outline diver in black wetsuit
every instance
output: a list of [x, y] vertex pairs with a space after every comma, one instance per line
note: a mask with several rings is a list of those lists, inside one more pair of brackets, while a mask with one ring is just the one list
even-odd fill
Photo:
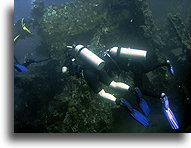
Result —
[[[31, 36], [32, 33], [31, 32], [26, 26], [26, 24], [24, 22], [24, 18], [22, 18], [22, 19], [16, 22], [16, 24], [14, 24], [14, 46], [17, 43], [18, 39], [23, 39], [27, 37]], [[44, 61], [44, 60], [39, 61], [31, 59], [27, 59], [23, 64], [20, 64], [17, 58], [14, 55], [14, 67], [16, 71], [21, 72], [26, 72], [30, 70], [26, 67], [33, 63], [38, 63]], [[29, 23], [29, 20], [27, 20], [27, 24], [30, 26], [28, 23]]]
[[[132, 88], [128, 85], [124, 83], [114, 81], [107, 73], [104, 68], [105, 64], [106, 64], [105, 61], [100, 58], [82, 45], [74, 45], [72, 46], [68, 46], [68, 48], [72, 49], [72, 50], [76, 56], [75, 56], [71, 58], [73, 62], [76, 61], [76, 68], [79, 64], [82, 71], [82, 74], [89, 87], [97, 94], [102, 98], [112, 101], [118, 105], [120, 105], [125, 106], [128, 111], [132, 117], [143, 125], [143, 126], [148, 127], [149, 125], [149, 119], [145, 116], [137, 110], [132, 107], [125, 99], [121, 98], [117, 98], [111, 94], [106, 92], [101, 84], [101, 83], [112, 88], [113, 88], [126, 91], [130, 91]], [[64, 74], [67, 70], [67, 69], [66, 65], [65, 65], [62, 69], [62, 70]], [[73, 70], [73, 66], [72, 68], [68, 68]], [[148, 110], [147, 114], [150, 111]], [[67, 64], [69, 66], [71, 65]], [[71, 64], [72, 65], [74, 65], [75, 64]], [[74, 58], [74, 57], [75, 57], [75, 61]]]
[[142, 50], [133, 49], [129, 48], [125, 48], [113, 47], [105, 52], [105, 58], [106, 56], [108, 60], [109, 58], [110, 65], [113, 63], [114, 67], [111, 67], [109, 66], [107, 70], [109, 74], [117, 70], [118, 73], [123, 72], [121, 71], [132, 72], [133, 74], [134, 85], [140, 88], [142, 93], [149, 96], [159, 98], [161, 97], [161, 93], [158, 91], [152, 88], [152, 90], [146, 89], [145, 90], [143, 82], [143, 78], [145, 75], [147, 73], [157, 69], [157, 68], [164, 67], [164, 66], [167, 67], [171, 75], [174, 75], [174, 70], [169, 60], [167, 60], [163, 62], [156, 62], [156, 60], [153, 64], [153, 61], [150, 60], [153, 58], [153, 54], [150, 52], [149, 52]]
[[[159, 67], [164, 66], [168, 66], [172, 74], [174, 74], [173, 68], [171, 64], [167, 61], [163, 63], [158, 63], [155, 65], [147, 67], [141, 66], [135, 62], [130, 61], [125, 58], [126, 62], [120, 63], [122, 59], [121, 57], [130, 57], [134, 59], [145, 59], [147, 55], [147, 51], [140, 50], [134, 49], [129, 49], [131, 48], [126, 49], [124, 48], [117, 51], [118, 47], [113, 48], [104, 53], [104, 60], [103, 60], [82, 45], [72, 45], [67, 47], [73, 50], [76, 56], [71, 60], [76, 62], [78, 67], [80, 65], [84, 79], [92, 90], [101, 97], [115, 102], [116, 104], [124, 106], [128, 111], [132, 117], [143, 125], [143, 126], [148, 127], [149, 125], [149, 120], [146, 116], [148, 116], [150, 112], [150, 107], [144, 99], [142, 93], [138, 87], [133, 88], [124, 83], [118, 82], [113, 81], [109, 74], [116, 70], [120, 70], [117, 72], [121, 72], [121, 69], [125, 70], [132, 71], [136, 77], [134, 77], [134, 81], [139, 75], [140, 79], [136, 82], [142, 81], [142, 75]], [[135, 109], [128, 103], [126, 99], [120, 98], [118, 99], [110, 93], [106, 93], [101, 84], [102, 83], [110, 87], [127, 91], [135, 91], [137, 95], [139, 101], [139, 105], [146, 117], [141, 113]], [[169, 106], [168, 97], [163, 93], [159, 96], [152, 92], [152, 91], [148, 93], [151, 96], [159, 97], [163, 104], [163, 110], [170, 124], [173, 129], [178, 129], [179, 127], [175, 117], [172, 111]], [[61, 69], [66, 73], [66, 66]], [[144, 90], [144, 95], [146, 92]], [[108, 69], [109, 66], [109, 71]]]
[[26, 60], [22, 65], [26, 67], [27, 67], [33, 63], [40, 63], [51, 59], [49, 58], [41, 60], [31, 59], [30, 58], [26, 59]]
[[14, 55], [15, 65], [14, 63], [14, 68], [19, 72], [26, 72], [30, 70], [27, 68], [27, 67], [32, 64], [35, 63], [40, 63], [48, 60], [51, 58], [49, 58], [42, 60], [30, 59], [26, 59], [24, 63], [22, 64], [21, 65], [15, 56]]
[[[75, 52], [74, 51], [75, 56], [73, 56], [71, 60], [76, 63], [75, 68], [76, 69], [81, 70], [84, 77], [86, 81], [90, 87], [94, 92], [99, 94], [99, 92], [105, 90], [102, 90], [101, 83], [98, 82], [101, 82], [107, 86], [111, 85], [111, 87], [127, 90], [129, 89], [129, 86], [123, 83], [112, 81], [113, 80], [109, 77], [104, 68], [106, 62], [94, 54], [82, 45], [75, 45], [72, 47], [73, 46], [69, 47], [72, 48]], [[115, 101], [117, 99], [110, 97], [112, 98], [107, 98], [107, 99]], [[66, 67], [70, 67], [70, 64], [67, 63]], [[99, 95], [103, 95], [105, 93], [103, 92]], [[69, 68], [72, 69], [73, 71], [73, 68]], [[73, 63], [72, 65], [74, 66]]]
[[[162, 102], [163, 106], [163, 110], [166, 117], [172, 128], [173, 129], [179, 129], [179, 126], [177, 121], [169, 105], [168, 97], [165, 93], [157, 91], [153, 88], [149, 89], [145, 89], [143, 86], [143, 78], [145, 74], [156, 69], [160, 67], [166, 66], [168, 69], [171, 75], [174, 75], [174, 69], [169, 60], [167, 60], [161, 63], [157, 63], [153, 64], [151, 63], [147, 66], [143, 65], [143, 61], [139, 61], [139, 59], [143, 59], [149, 61], [149, 60], [152, 56], [153, 55], [149, 52], [141, 50], [126, 48], [122, 48], [114, 47], [105, 52], [105, 57], [109, 58], [111, 63], [113, 62], [116, 66], [118, 70], [131, 71], [134, 75], [133, 79], [136, 86], [139, 86], [134, 89], [137, 95], [137, 96], [140, 100], [140, 104], [139, 104], [141, 108], [146, 115], [148, 115], [149, 106], [143, 98], [142, 92], [145, 95], [153, 97], [160, 98]], [[112, 72], [113, 69], [109, 71]], [[129, 60], [129, 59], [133, 59], [134, 60]], [[141, 91], [139, 89], [140, 87]]]

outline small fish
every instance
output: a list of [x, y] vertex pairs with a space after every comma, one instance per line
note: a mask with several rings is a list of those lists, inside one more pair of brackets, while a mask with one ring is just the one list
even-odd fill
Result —
[[18, 35], [14, 38], [14, 42], [21, 36], [19, 35]]
[[31, 31], [26, 27], [24, 22], [24, 18], [22, 18], [21, 23], [21, 25], [23, 29], [24, 30], [31, 34]]
[[24, 26], [23, 29], [24, 30], [31, 34], [31, 31]]

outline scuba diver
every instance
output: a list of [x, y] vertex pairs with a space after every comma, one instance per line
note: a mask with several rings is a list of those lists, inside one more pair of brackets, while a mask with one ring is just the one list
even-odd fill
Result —
[[[21, 24], [18, 20], [16, 24], [14, 24], [14, 28], [17, 28], [15, 29], [14, 30], [14, 36], [15, 36], [13, 40], [14, 40], [14, 45], [15, 45], [19, 38], [24, 38], [30, 34], [31, 34], [31, 31], [26, 27], [24, 22], [24, 18], [21, 19]], [[24, 65], [19, 63], [18, 59], [14, 56], [14, 62], [15, 60], [14, 64], [14, 68], [19, 72], [25, 71], [26, 72], [30, 70], [25, 66]]]
[[143, 63], [146, 64], [142, 61], [150, 61], [150, 58], [153, 57], [152, 53], [144, 50], [133, 49], [129, 48], [124, 48], [114, 47], [110, 49], [108, 49], [105, 53], [104, 51], [104, 56], [108, 58], [105, 59], [109, 59], [110, 65], [112, 64], [114, 66], [109, 66], [108, 70], [107, 68], [108, 73], [112, 73], [115, 70], [119, 70], [117, 71], [121, 73], [122, 70], [129, 72], [129, 71], [133, 73], [133, 79], [136, 87], [134, 89], [138, 98], [140, 103], [139, 104], [141, 108], [146, 112], [144, 112], [148, 117], [150, 111], [149, 106], [145, 100], [144, 101], [142, 93], [145, 95], [152, 97], [159, 98], [161, 99], [163, 105], [163, 109], [164, 113], [170, 124], [173, 129], [179, 129], [178, 123], [172, 111], [169, 106], [168, 99], [167, 95], [164, 92], [160, 93], [160, 91], [156, 91], [155, 89], [145, 89], [143, 86], [143, 76], [147, 73], [156, 69], [160, 67], [166, 66], [168, 69], [171, 75], [174, 76], [174, 69], [172, 65], [169, 60], [159, 63], [149, 63], [148, 66], [143, 65]]
[[39, 63], [49, 60], [50, 58], [45, 59], [41, 60], [31, 59], [32, 58], [27, 58], [23, 64], [20, 64], [16, 57], [14, 55], [15, 65], [14, 63], [14, 68], [19, 72], [26, 72], [30, 70], [27, 68], [27, 67], [32, 64], [35, 63]]
[[[15, 45], [18, 40], [19, 39], [23, 39], [32, 34], [30, 30], [27, 28], [25, 23], [24, 22], [24, 18], [22, 18], [20, 23], [20, 21], [17, 21], [16, 25], [15, 23], [14, 25], [17, 30], [16, 29], [14, 35], [15, 33], [16, 37], [14, 37], [14, 43]], [[32, 64], [35, 63], [39, 63], [49, 60], [50, 58], [45, 59], [41, 60], [34, 59], [28, 58], [27, 58], [23, 64], [20, 64], [20, 63], [16, 57], [14, 55], [14, 68], [19, 72], [27, 72], [30, 70], [27, 67]], [[29, 22], [30, 21], [26, 22], [29, 23]]]
[[[169, 60], [159, 63], [154, 63], [150, 60], [154, 57], [152, 53], [144, 50], [128, 48], [112, 47], [113, 48], [109, 49], [105, 52], [104, 53], [104, 57], [108, 58], [111, 64], [112, 63], [116, 66], [117, 66], [119, 70], [129, 71], [133, 72], [134, 75], [138, 75], [147, 73], [152, 71], [160, 67], [166, 66], [168, 69], [171, 75], [174, 76], [174, 69], [172, 65]], [[115, 69], [111, 69], [110, 72], [116, 71]], [[145, 60], [147, 63], [144, 63]], [[147, 62], [151, 61], [150, 63]]]
[[[82, 45], [74, 45], [72, 46], [68, 46], [68, 48], [71, 48], [75, 50], [76, 56], [80, 58], [81, 60], [80, 66], [82, 67], [82, 73], [85, 79], [85, 80], [92, 90], [100, 96], [100, 97], [114, 101], [119, 105], [125, 106], [132, 117], [146, 127], [150, 126], [149, 125], [149, 120], [146, 116], [150, 115], [150, 108], [148, 104], [144, 99], [142, 94], [139, 88], [137, 87], [133, 88], [124, 83], [118, 82], [113, 81], [111, 77], [107, 74], [111, 74], [112, 72], [111, 70], [109, 71], [106, 70], [105, 61], [101, 59], [86, 48]], [[126, 57], [126, 56], [130, 57], [134, 59], [145, 59], [148, 51], [133, 49], [127, 48], [130, 50], [128, 50], [124, 48], [121, 50], [116, 50], [117, 49], [115, 46], [114, 50], [108, 50], [104, 54], [104, 56], [108, 58], [105, 60], [110, 59], [111, 63], [107, 64], [113, 71], [113, 68], [117, 69], [121, 69], [121, 64], [119, 67], [119, 64], [114, 59], [115, 55], [117, 55], [121, 54], [121, 57]], [[139, 105], [141, 109], [145, 115], [144, 115], [132, 107], [126, 100], [122, 98], [118, 99], [114, 97], [114, 96], [110, 94], [105, 92], [103, 88], [101, 86], [100, 82], [110, 87], [128, 91], [135, 92], [137, 96], [139, 101]], [[162, 92], [161, 96], [157, 96], [157, 97], [161, 98], [163, 105], [164, 105], [163, 109], [165, 112], [165, 114], [173, 129], [178, 129], [179, 127], [175, 117], [169, 106], [165, 105], [168, 101], [168, 97], [163, 93]], [[167, 66], [170, 71], [171, 74], [174, 75], [174, 71], [172, 66], [169, 61], [168, 59], [166, 62], [157, 64], [149, 67], [150, 68], [141, 68], [143, 69], [145, 73], [153, 70], [159, 67], [163, 66]], [[124, 67], [128, 67], [127, 69], [129, 70], [130, 65], [133, 65], [126, 62]], [[152, 96], [156, 97], [156, 96], [154, 92], [154, 94], [149, 92], [150, 96]], [[81, 66], [85, 64], [90, 66], [89, 67], [85, 66]], [[66, 67], [62, 67], [65, 69], [66, 71]], [[165, 97], [165, 102], [164, 100]]]
[[[107, 99], [111, 101], [116, 103], [118, 105], [125, 107], [132, 117], [144, 126], [147, 127], [149, 126], [150, 122], [148, 118], [140, 112], [131, 106], [125, 99], [121, 98], [117, 98], [111, 94], [106, 92], [101, 84], [101, 83], [112, 88], [119, 90], [127, 91], [127, 92], [132, 90], [132, 88], [128, 85], [124, 83], [114, 81], [107, 73], [104, 68], [105, 64], [106, 64], [104, 60], [100, 58], [88, 49], [86, 48], [82, 45], [75, 45], [71, 46], [66, 47], [73, 50], [75, 56], [71, 59], [76, 62], [77, 68], [80, 64], [80, 68], [83, 76], [88, 85], [93, 91], [95, 93], [102, 98]], [[67, 69], [66, 64], [62, 69], [63, 72], [66, 72]], [[144, 112], [149, 112], [149, 110], [145, 111], [142, 112], [146, 113]], [[140, 109], [144, 109], [146, 108], [142, 108]]]

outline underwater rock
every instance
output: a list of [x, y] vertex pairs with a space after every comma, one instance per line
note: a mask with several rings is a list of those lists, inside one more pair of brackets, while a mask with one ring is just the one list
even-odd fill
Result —
[[176, 35], [175, 36], [174, 38], [172, 33], [171, 37], [172, 39], [175, 38], [174, 44], [175, 42], [175, 45], [178, 40], [179, 46], [183, 48], [183, 50], [191, 50], [191, 44], [190, 40], [191, 40], [189, 33], [189, 26], [188, 29], [181, 19], [180, 16], [171, 14], [170, 15], [169, 13], [168, 18], [172, 32]]
[[[112, 105], [112, 104], [105, 102], [107, 101], [103, 101], [100, 99], [96, 98], [87, 85], [85, 83], [85, 86], [78, 87], [78, 80], [74, 78], [72, 81], [74, 82], [72, 87], [74, 88], [71, 93], [68, 93], [64, 92], [59, 95], [55, 96], [54, 101], [58, 105], [54, 105], [50, 103], [50, 107], [54, 107], [52, 110], [55, 112], [50, 112], [47, 114], [47, 130], [50, 132], [70, 132], [74, 133], [79, 132], [85, 133], [89, 132], [93, 133], [98, 132], [107, 132], [111, 131], [112, 117], [111, 111]], [[54, 116], [58, 119], [53, 122], [48, 120], [48, 119], [52, 119]], [[74, 83], [76, 82], [77, 84]]]
[[[22, 124], [22, 122], [26, 122], [26, 127], [31, 125], [35, 128], [39, 127], [38, 131], [45, 132], [110, 132], [112, 129], [112, 124], [113, 120], [112, 115], [112, 109], [116, 107], [114, 104], [99, 98], [92, 92], [85, 82], [82, 77], [72, 75], [62, 75], [61, 68], [67, 64], [72, 64], [68, 62], [68, 52], [66, 46], [75, 43], [80, 43], [88, 45], [88, 47], [97, 53], [105, 51], [109, 47], [115, 45], [120, 46], [124, 45], [127, 46], [129, 40], [133, 40], [132, 36], [126, 36], [132, 33], [134, 36], [143, 42], [147, 42], [151, 48], [157, 55], [159, 61], [163, 60], [159, 55], [155, 49], [156, 48], [160, 50], [162, 46], [167, 46], [160, 34], [157, 34], [159, 30], [152, 20], [152, 14], [149, 8], [146, 0], [77, 0], [58, 5], [51, 5], [46, 7], [43, 3], [35, 1], [33, 11], [34, 20], [33, 25], [38, 28], [39, 33], [43, 39], [43, 43], [37, 50], [38, 53], [46, 53], [51, 56], [52, 62], [47, 64], [38, 69], [38, 67], [34, 67], [36, 73], [32, 75], [26, 75], [22, 78], [20, 77], [15, 79], [15, 87], [23, 88], [21, 99], [24, 100], [18, 111], [18, 115], [16, 118], [16, 125]], [[168, 83], [166, 76], [166, 69], [159, 69], [151, 74], [152, 78], [151, 82], [155, 85], [155, 87], [167, 89]], [[124, 82], [131, 86], [135, 85], [129, 73], [124, 73], [119, 76], [115, 76], [114, 79]], [[105, 88], [112, 94], [116, 94], [117, 97], [122, 95], [113, 91], [109, 88]], [[23, 120], [19, 121], [23, 113], [24, 115]], [[30, 119], [26, 121], [28, 115]], [[33, 112], [35, 115], [31, 116]]]

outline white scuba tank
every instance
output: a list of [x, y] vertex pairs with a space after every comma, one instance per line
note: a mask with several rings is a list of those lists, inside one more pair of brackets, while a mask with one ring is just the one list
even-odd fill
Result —
[[103, 68], [105, 65], [105, 61], [100, 58], [88, 49], [86, 48], [82, 45], [77, 45], [75, 48], [75, 50], [78, 54], [80, 58], [81, 58], [86, 62], [90, 64], [92, 66], [98, 70], [104, 69]]
[[138, 49], [125, 48], [121, 47], [123, 48], [116, 47], [112, 47], [109, 51], [110, 54], [114, 56], [122, 57], [122, 58], [137, 59], [146, 60], [147, 51]]

